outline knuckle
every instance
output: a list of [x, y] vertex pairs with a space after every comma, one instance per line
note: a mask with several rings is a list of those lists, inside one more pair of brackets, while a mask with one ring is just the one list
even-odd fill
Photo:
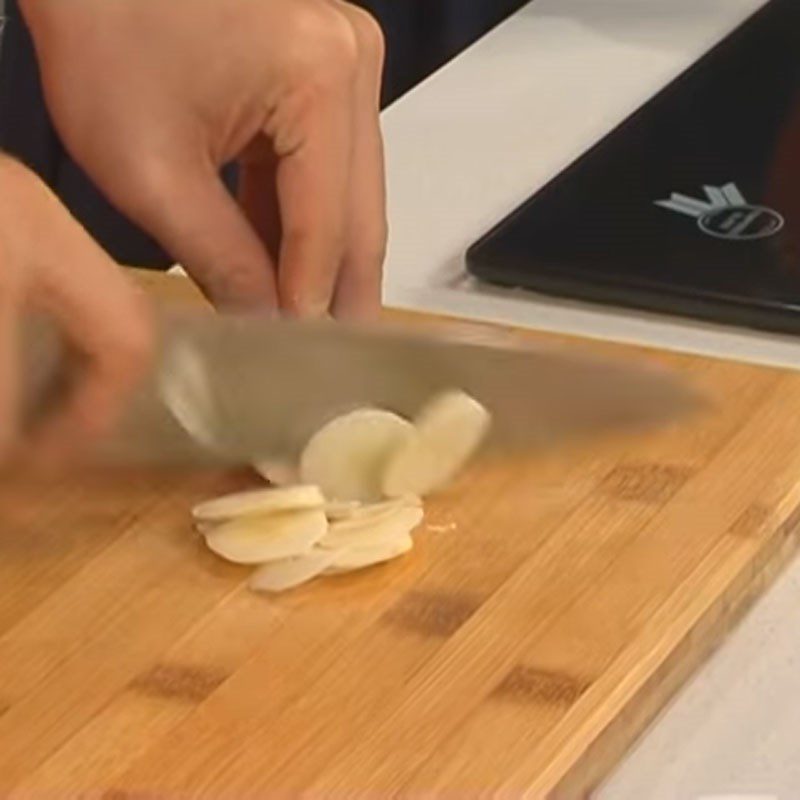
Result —
[[348, 71], [354, 71], [358, 63], [359, 57], [359, 43], [352, 25], [343, 15], [337, 12], [331, 15], [327, 21], [323, 31], [318, 31], [316, 44], [326, 67]]
[[3, 216], [4, 224], [8, 215], [8, 224], [15, 218], [19, 219], [19, 208], [25, 207], [26, 211], [40, 210], [46, 200], [52, 199], [49, 191], [46, 186], [36, 174], [21, 162], [13, 158], [0, 153], [0, 212]]
[[42, 240], [42, 231], [47, 229], [52, 223], [54, 211], [59, 210], [60, 203], [39, 177], [24, 164], [4, 155], [0, 155], [0, 296], [5, 300], [11, 298], [18, 299], [28, 281], [26, 277], [39, 261], [42, 251], [47, 248], [46, 240]]
[[108, 349], [108, 366], [117, 374], [123, 375], [134, 380], [145, 372], [155, 355], [156, 349], [156, 336], [152, 318], [144, 297], [136, 293], [125, 310], [121, 310], [114, 330], [109, 332], [110, 338]]
[[8, 185], [12, 186], [21, 180], [21, 176], [27, 169], [15, 159], [0, 152], [0, 186], [2, 186], [5, 192]]
[[226, 262], [224, 269], [208, 272], [198, 277], [195, 271], [192, 273], [209, 299], [218, 309], [240, 311], [271, 308], [274, 303], [273, 295], [267, 277], [269, 267], [260, 267], [256, 268], [253, 261], [234, 260]]
[[295, 15], [295, 41], [299, 44], [294, 54], [294, 72], [302, 83], [321, 89], [326, 89], [352, 80], [357, 71], [360, 57], [359, 42], [353, 27], [343, 15], [332, 7], [317, 7], [312, 10], [306, 7]]
[[145, 156], [135, 164], [122, 163], [118, 166], [117, 181], [119, 185], [124, 187], [125, 192], [131, 204], [149, 206], [153, 199], [161, 197], [165, 191], [173, 185], [174, 179], [174, 172], [163, 159], [152, 156]]
[[176, 184], [174, 171], [163, 159], [146, 154], [135, 165], [122, 159], [117, 165], [113, 173], [107, 170], [103, 171], [104, 178], [101, 183], [108, 198], [131, 219], [142, 227], [152, 229], [167, 217], [169, 198], [174, 196]]
[[282, 247], [283, 258], [298, 264], [315, 263], [335, 264], [345, 250], [348, 237], [343, 217], [331, 214], [327, 225], [314, 227], [308, 221], [299, 221], [287, 220], [282, 233]]
[[35, 190], [40, 191], [45, 185], [34, 171], [21, 161], [0, 151], [0, 184], [3, 188], [3, 193], [7, 193], [6, 186], [10, 186], [21, 191], [28, 190]]
[[369, 263], [373, 264], [376, 270], [382, 272], [384, 267], [387, 255], [387, 244], [385, 239], [379, 243], [370, 251], [368, 251], [369, 259]]
[[381, 271], [387, 256], [388, 244], [388, 227], [384, 224], [376, 229], [370, 236], [366, 237], [360, 248], [360, 253], [357, 260], [363, 267], [367, 271]]
[[362, 58], [366, 60], [370, 67], [376, 67], [381, 70], [385, 61], [386, 47], [384, 32], [376, 18], [364, 9], [354, 6], [352, 12], [352, 21], [359, 45]]
[[15, 257], [10, 253], [10, 249], [2, 239], [2, 235], [0, 235], [0, 302], [7, 307], [10, 303], [18, 302], [20, 293], [20, 278], [18, 274], [17, 263]]
[[377, 246], [371, 249], [365, 248], [348, 260], [354, 272], [359, 275], [383, 275], [386, 253], [385, 248]]
[[385, 201], [380, 211], [376, 209], [368, 219], [362, 221], [356, 232], [358, 234], [355, 238], [361, 245], [362, 252], [368, 253], [374, 260], [383, 261], [387, 253], [389, 234], [389, 226]]

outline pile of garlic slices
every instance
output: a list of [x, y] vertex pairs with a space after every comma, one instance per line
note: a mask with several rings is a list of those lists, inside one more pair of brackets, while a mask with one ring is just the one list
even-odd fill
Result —
[[412, 534], [424, 519], [422, 498], [444, 487], [477, 451], [490, 427], [490, 414], [480, 403], [461, 391], [451, 391], [438, 396], [424, 408], [413, 423], [385, 410], [364, 408], [334, 419], [317, 432], [306, 445], [297, 468], [273, 464], [254, 465], [273, 487], [225, 496], [202, 503], [193, 509], [195, 525], [210, 549], [219, 556], [237, 564], [258, 566], [248, 584], [255, 591], [282, 592], [321, 576], [356, 571], [397, 558], [413, 549]]

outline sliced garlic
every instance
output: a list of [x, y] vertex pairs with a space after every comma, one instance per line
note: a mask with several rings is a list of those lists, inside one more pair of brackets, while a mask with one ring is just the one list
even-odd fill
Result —
[[330, 566], [325, 569], [323, 574], [330, 575], [342, 574], [363, 569], [395, 559], [409, 552], [413, 547], [413, 540], [409, 533], [392, 540], [348, 549], [338, 552], [337, 556]]
[[193, 525], [195, 531], [200, 535], [205, 536], [212, 532], [220, 523], [216, 522], [195, 521]]
[[408, 439], [389, 461], [382, 484], [384, 494], [389, 497], [400, 497], [406, 495], [424, 496], [441, 488], [455, 476], [477, 450], [488, 432], [490, 424], [490, 414], [482, 405], [465, 393], [456, 391], [440, 395], [424, 408], [415, 421], [416, 434]]
[[253, 591], [274, 592], [281, 592], [301, 585], [312, 580], [331, 566], [339, 555], [336, 551], [315, 549], [307, 554], [300, 556], [272, 562], [262, 566], [252, 574], [247, 584]]
[[294, 465], [286, 461], [276, 460], [266, 460], [253, 464], [253, 469], [257, 472], [269, 483], [276, 487], [289, 487], [294, 486], [300, 483], [299, 472], [298, 468]]
[[300, 474], [303, 482], [320, 486], [324, 495], [331, 501], [357, 501], [366, 502], [379, 500], [382, 495], [381, 484], [388, 462], [400, 448], [406, 444], [414, 432], [413, 425], [393, 413], [376, 409], [361, 409], [335, 419], [317, 432], [310, 440], [301, 457]]
[[378, 514], [336, 522], [330, 525], [326, 534], [319, 543], [319, 547], [337, 550], [346, 548], [386, 544], [410, 534], [423, 521], [424, 513], [420, 507], [401, 506], [394, 508], [390, 508]]
[[203, 522], [218, 522], [241, 516], [262, 515], [273, 513], [323, 508], [325, 500], [317, 486], [291, 486], [293, 487], [268, 488], [230, 494], [201, 503], [194, 508], [192, 513], [195, 520]]
[[310, 510], [273, 513], [267, 516], [252, 516], [242, 517], [220, 524], [206, 535], [207, 546], [218, 555], [229, 561], [240, 564], [262, 564], [267, 562], [307, 554], [325, 535], [329, 526], [323, 510]]
[[325, 513], [330, 521], [336, 521], [350, 518], [355, 515], [362, 509], [372, 507], [373, 504], [363, 504], [357, 501], [332, 501], [325, 504]]
[[325, 506], [326, 515], [331, 522], [336, 522], [348, 520], [356, 520], [375, 516], [398, 508], [411, 507], [421, 507], [422, 503], [419, 497], [411, 496], [398, 498], [374, 503], [363, 504], [356, 502], [336, 502], [330, 503]]

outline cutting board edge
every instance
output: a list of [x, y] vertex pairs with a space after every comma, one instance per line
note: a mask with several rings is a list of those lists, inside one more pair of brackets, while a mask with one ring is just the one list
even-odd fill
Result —
[[623, 712], [615, 716], [574, 763], [563, 774], [547, 795], [547, 800], [572, 800], [590, 797], [623, 762], [626, 756], [647, 733], [651, 725], [669, 709], [671, 703], [688, 682], [725, 642], [756, 603], [778, 579], [800, 552], [800, 504], [798, 504], [765, 542], [757, 557], [736, 575], [727, 588], [686, 632], [667, 659], [650, 674], [628, 702]]

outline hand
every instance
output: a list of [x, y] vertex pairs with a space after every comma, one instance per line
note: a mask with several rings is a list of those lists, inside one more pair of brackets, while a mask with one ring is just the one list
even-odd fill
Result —
[[[366, 12], [338, 0], [25, 0], [21, 4], [35, 41], [50, 113], [70, 153], [114, 204], [161, 243], [218, 307], [250, 310], [277, 308], [298, 316], [369, 316], [379, 309], [386, 232], [383, 158], [378, 109], [384, 44], [378, 26]], [[241, 173], [238, 203], [228, 194], [218, 176], [221, 165], [239, 162]]]
[[0, 458], [7, 458], [19, 441], [20, 358], [20, 328], [24, 312], [32, 310], [52, 316], [80, 360], [80, 372], [64, 405], [36, 432], [33, 450], [39, 465], [55, 462], [106, 432], [114, 423], [124, 400], [148, 365], [153, 349], [153, 336], [148, 307], [142, 294], [125, 278], [121, 269], [102, 251], [37, 177], [13, 160], [0, 156]]

